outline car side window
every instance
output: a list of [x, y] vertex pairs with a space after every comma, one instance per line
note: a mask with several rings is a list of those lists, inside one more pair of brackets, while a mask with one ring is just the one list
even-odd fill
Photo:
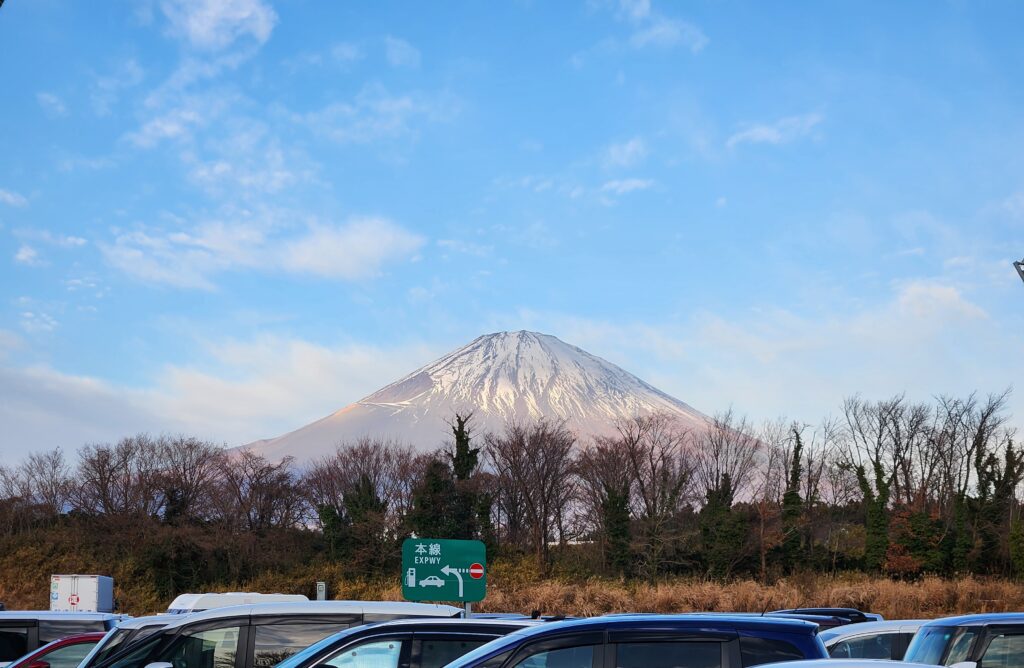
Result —
[[527, 656], [515, 664], [515, 668], [592, 668], [597, 645], [584, 645], [540, 651]]
[[240, 633], [240, 627], [232, 627], [203, 630], [180, 638], [168, 651], [163, 652], [160, 660], [171, 663], [174, 668], [234, 668]]
[[47, 620], [39, 620], [38, 626], [39, 642], [43, 644], [62, 638], [77, 634], [91, 632], [104, 632], [108, 631], [103, 620], [81, 620], [73, 619]]
[[28, 629], [21, 627], [4, 627], [0, 629], [0, 662], [10, 662], [26, 654], [28, 650]]
[[953, 641], [944, 662], [945, 666], [950, 666], [956, 663], [968, 660], [973, 642], [978, 634], [976, 629], [969, 628], [963, 629]]
[[722, 643], [718, 641], [694, 641], [690, 642], [624, 642], [615, 644], [616, 668], [720, 668], [722, 664]]
[[981, 660], [981, 667], [986, 668], [1015, 668], [1024, 664], [1024, 635], [1014, 634], [1001, 634], [993, 636]]
[[349, 647], [320, 663], [319, 666], [329, 666], [333, 668], [398, 668], [403, 646], [408, 640], [392, 639], [388, 640], [375, 640]]
[[860, 636], [836, 643], [829, 651], [831, 658], [892, 659], [893, 650], [893, 641], [896, 635], [895, 633], [880, 634]]
[[488, 639], [451, 639], [425, 640], [419, 641], [419, 668], [441, 668], [449, 663], [486, 643]]
[[51, 668], [76, 668], [90, 651], [95, 646], [96, 642], [86, 642], [57, 648], [45, 655], [42, 660], [47, 662]]
[[254, 667], [259, 668], [267, 668], [281, 662], [294, 654], [328, 636], [349, 627], [349, 624], [342, 622], [325, 623], [321, 622], [301, 622], [295, 623], [266, 624], [254, 626]]
[[746, 668], [752, 666], [785, 661], [802, 660], [806, 658], [802, 650], [789, 642], [782, 640], [752, 636], [741, 636], [739, 641], [742, 665]]

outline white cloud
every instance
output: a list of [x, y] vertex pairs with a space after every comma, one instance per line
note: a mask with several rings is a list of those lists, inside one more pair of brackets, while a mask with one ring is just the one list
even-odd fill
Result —
[[56, 329], [58, 322], [52, 316], [47, 313], [38, 311], [24, 311], [20, 313], [20, 322], [21, 326], [27, 333], [34, 334], [51, 332]]
[[379, 274], [383, 265], [389, 262], [410, 258], [423, 244], [425, 239], [383, 218], [355, 218], [343, 225], [314, 225], [307, 236], [286, 244], [282, 259], [282, 265], [285, 269], [299, 273], [307, 273], [322, 277], [352, 280], [372, 277]]
[[213, 120], [225, 112], [237, 100], [234, 95], [212, 93], [200, 95], [186, 95], [178, 103], [163, 110], [145, 122], [139, 130], [127, 134], [125, 138], [138, 148], [152, 148], [166, 140], [191, 141], [195, 129], [208, 126]]
[[316, 133], [341, 143], [369, 143], [380, 140], [397, 138], [414, 134], [413, 121], [420, 119], [427, 121], [440, 121], [448, 119], [458, 112], [457, 102], [448, 97], [426, 97], [419, 94], [392, 95], [380, 85], [370, 85], [363, 88], [351, 102], [336, 102], [319, 111], [292, 116], [295, 120], [307, 126]]
[[637, 165], [645, 159], [648, 153], [646, 142], [640, 137], [634, 137], [624, 142], [613, 144], [606, 148], [602, 162], [606, 168], [625, 167], [631, 167]]
[[416, 68], [420, 66], [421, 56], [419, 50], [405, 40], [391, 36], [386, 36], [385, 43], [386, 59], [391, 66], [396, 67]]
[[224, 49], [240, 38], [247, 36], [261, 44], [267, 41], [277, 21], [277, 15], [271, 7], [261, 0], [163, 0], [161, 7], [170, 24], [170, 34], [186, 41], [194, 47], [212, 50]]
[[22, 244], [14, 256], [15, 262], [29, 266], [42, 266], [43, 263], [36, 250], [27, 244]]
[[108, 263], [131, 276], [147, 282], [181, 288], [211, 290], [215, 288], [214, 276], [231, 271], [289, 272], [312, 275], [328, 279], [355, 280], [373, 277], [381, 272], [385, 264], [409, 259], [425, 243], [423, 238], [386, 219], [380, 218], [353, 218], [344, 224], [311, 223], [299, 233], [281, 228], [272, 217], [265, 219], [241, 216], [238, 222], [209, 221], [182, 232], [144, 229], [119, 234], [111, 244], [98, 244]]
[[[1006, 321], [995, 327], [986, 311], [969, 299], [960, 288], [940, 281], [922, 279], [892, 286], [891, 294], [876, 305], [835, 305], [821, 312], [803, 313], [768, 307], [731, 311], [727, 305], [717, 312], [702, 312], [682, 322], [654, 324], [604, 321], [525, 311], [489, 324], [491, 328], [525, 327], [547, 331], [626, 368], [657, 387], [709, 414], [732, 406], [761, 420], [781, 415], [812, 422], [837, 411], [844, 397], [860, 392], [870, 397], [882, 397], [905, 391], [913, 399], [926, 401], [936, 394], [1002, 391], [1024, 375], [1024, 357], [1020, 356], [1019, 328]], [[1017, 418], [1024, 421], [1024, 395], [1011, 398]]]
[[122, 63], [110, 74], [95, 77], [90, 94], [91, 104], [96, 115], [103, 116], [109, 115], [113, 107], [118, 101], [122, 91], [135, 86], [142, 82], [144, 76], [144, 72], [140, 65], [133, 59], [128, 59]]
[[51, 232], [50, 230], [30, 228], [31, 229], [17, 230], [16, 235], [21, 238], [41, 242], [49, 245], [67, 249], [76, 248], [83, 246], [87, 243], [86, 239], [77, 236]]
[[978, 319], [988, 317], [984, 310], [965, 299], [960, 290], [955, 287], [928, 281], [912, 281], [901, 286], [897, 298], [898, 307], [905, 314], [919, 319], [948, 318]]
[[485, 257], [491, 254], [494, 248], [490, 245], [486, 245], [460, 239], [441, 239], [436, 242], [437, 246], [447, 251], [463, 254], [473, 255], [479, 257]]
[[726, 143], [727, 147], [731, 148], [744, 143], [752, 143], [785, 144], [809, 135], [815, 127], [824, 120], [822, 115], [815, 113], [810, 113], [802, 115], [787, 117], [770, 124], [756, 124], [750, 125], [730, 136]]
[[61, 98], [55, 94], [47, 92], [38, 92], [36, 95], [37, 101], [45, 113], [52, 118], [64, 116], [68, 113], [66, 106]]
[[654, 186], [654, 181], [650, 179], [628, 178], [629, 179], [613, 180], [604, 183], [601, 187], [601, 192], [610, 193], [616, 195], [623, 195], [632, 192], [649, 189]]
[[649, 47], [668, 49], [680, 46], [687, 48], [693, 53], [697, 53], [703, 50], [708, 44], [710, 40], [697, 26], [684, 21], [662, 17], [656, 17], [647, 21], [630, 35], [629, 40], [630, 45], [638, 49]]
[[334, 61], [340, 64], [347, 64], [361, 60], [364, 56], [361, 48], [357, 44], [346, 42], [340, 42], [333, 45], [330, 50], [330, 54]]
[[247, 341], [197, 342], [200, 359], [186, 365], [168, 365], [141, 387], [122, 386], [87, 377], [68, 375], [47, 367], [13, 368], [0, 366], [0, 420], [6, 427], [0, 435], [0, 458], [7, 459], [24, 454], [26, 446], [32, 450], [56, 447], [75, 449], [88, 442], [108, 442], [139, 431], [154, 433], [183, 432], [231, 445], [239, 445], [295, 429], [359, 399], [440, 354], [441, 350], [420, 344], [382, 346], [353, 343], [324, 345], [297, 339], [263, 336]]
[[26, 207], [29, 201], [23, 196], [16, 192], [0, 188], [0, 203], [15, 207]]

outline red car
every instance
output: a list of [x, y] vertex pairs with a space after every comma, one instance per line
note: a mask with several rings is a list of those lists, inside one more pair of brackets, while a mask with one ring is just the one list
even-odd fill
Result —
[[85, 657], [106, 634], [101, 632], [95, 632], [69, 636], [51, 642], [9, 664], [6, 668], [76, 668]]

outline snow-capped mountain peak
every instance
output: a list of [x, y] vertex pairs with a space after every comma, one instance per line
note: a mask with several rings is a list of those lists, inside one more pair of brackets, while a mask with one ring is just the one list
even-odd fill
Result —
[[339, 442], [366, 436], [378, 436], [402, 441], [424, 450], [442, 445], [448, 436], [448, 423], [455, 412], [473, 412], [475, 433], [500, 430], [508, 420], [561, 419], [582, 438], [611, 432], [616, 419], [654, 412], [673, 413], [686, 426], [703, 426], [707, 418], [690, 406], [662, 392], [615, 365], [550, 335], [526, 331], [486, 334], [393, 383], [319, 421], [278, 438], [259, 441], [249, 446], [275, 459], [289, 454], [301, 461], [332, 452]]

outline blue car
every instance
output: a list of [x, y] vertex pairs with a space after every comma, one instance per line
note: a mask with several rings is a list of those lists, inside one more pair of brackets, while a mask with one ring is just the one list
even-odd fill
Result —
[[740, 615], [687, 614], [683, 615], [619, 615], [550, 623], [517, 631], [483, 646], [450, 663], [447, 668], [744, 668], [772, 662], [829, 658], [817, 635], [817, 624], [798, 620]]
[[941, 618], [922, 625], [904, 656], [904, 661], [946, 666], [958, 665], [962, 668], [1015, 668], [1024, 665], [1024, 613], [990, 613]]

